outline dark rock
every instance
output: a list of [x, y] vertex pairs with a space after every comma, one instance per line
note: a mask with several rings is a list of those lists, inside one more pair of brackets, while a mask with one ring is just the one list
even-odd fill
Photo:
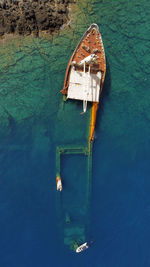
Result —
[[0, 30], [0, 36], [3, 36], [4, 35], [4, 31], [2, 30]]
[[68, 4], [72, 2], [72, 0], [16, 0], [6, 0], [0, 3], [0, 37], [5, 33], [16, 33], [24, 35], [28, 35], [33, 32], [37, 37], [39, 30], [50, 30], [50, 32], [57, 30], [67, 21], [68, 17]]

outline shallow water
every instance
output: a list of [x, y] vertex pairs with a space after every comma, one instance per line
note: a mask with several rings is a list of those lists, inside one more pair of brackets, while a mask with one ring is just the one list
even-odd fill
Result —
[[[149, 159], [150, 135], [150, 97], [149, 88], [150, 84], [149, 27], [149, 15], [150, 5], [148, 0], [126, 1], [122, 0], [108, 1], [86, 1], [78, 2], [73, 14], [76, 18], [73, 22], [71, 28], [62, 31], [59, 36], [54, 36], [51, 40], [28, 38], [0, 43], [0, 56], [1, 60], [0, 69], [0, 110], [1, 118], [0, 123], [1, 149], [0, 158], [1, 165], [0, 172], [0, 207], [1, 211], [0, 222], [0, 263], [2, 267], [35, 266], [43, 267], [52, 266], [98, 266], [112, 267], [133, 266], [146, 267], [150, 265], [149, 250], [149, 229], [150, 217], [149, 213], [150, 201], [149, 193], [150, 187], [149, 177], [150, 169]], [[55, 180], [55, 149], [57, 144], [87, 143], [88, 117], [77, 121], [78, 128], [75, 128], [74, 122], [75, 110], [82, 111], [82, 106], [78, 104], [73, 113], [67, 116], [71, 103], [62, 103], [59, 91], [62, 87], [67, 63], [78, 41], [91, 22], [96, 22], [99, 26], [103, 39], [107, 60], [107, 73], [98, 115], [93, 153], [93, 169], [92, 176], [91, 213], [90, 237], [94, 240], [93, 247], [82, 255], [76, 255], [63, 245], [61, 233], [58, 229], [57, 210], [58, 210]], [[63, 174], [72, 173], [73, 163], [69, 158], [63, 158]], [[64, 201], [75, 201], [76, 187], [73, 195], [67, 195]], [[80, 174], [84, 169], [86, 165], [84, 158], [82, 163], [77, 170]], [[65, 118], [61, 110], [66, 114], [67, 122]], [[82, 197], [79, 189], [78, 198]], [[85, 188], [81, 182], [83, 193]], [[73, 187], [69, 183], [67, 187]], [[70, 127], [69, 131], [64, 131]]]

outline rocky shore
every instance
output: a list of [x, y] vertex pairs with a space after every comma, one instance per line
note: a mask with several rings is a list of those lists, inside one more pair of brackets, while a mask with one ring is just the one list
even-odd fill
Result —
[[2, 36], [6, 33], [13, 33], [21, 35], [28, 35], [33, 34], [38, 36], [40, 31], [48, 31], [51, 33], [60, 29], [60, 27], [64, 24], [69, 20], [68, 15], [68, 8], [70, 3], [75, 2], [74, 0], [0, 0], [0, 36]]

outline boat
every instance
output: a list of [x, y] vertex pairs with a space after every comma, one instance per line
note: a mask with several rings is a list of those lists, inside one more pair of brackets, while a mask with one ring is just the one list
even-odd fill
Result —
[[[92, 151], [97, 112], [101, 93], [104, 82], [106, 70], [106, 62], [104, 48], [101, 35], [97, 24], [92, 24], [84, 34], [72, 55], [67, 66], [63, 88], [61, 92], [63, 95], [58, 113], [57, 128], [57, 133], [59, 133], [62, 126], [64, 131], [64, 132], [60, 134], [56, 142], [56, 181], [58, 191], [62, 191], [62, 179], [63, 181], [63, 194], [57, 194], [57, 207], [59, 224], [63, 239], [64, 244], [77, 253], [81, 252], [89, 248], [89, 244], [86, 241], [90, 239], [90, 224], [89, 213], [91, 188], [92, 168]], [[76, 128], [72, 125], [81, 125], [84, 120], [86, 128], [83, 129], [85, 134], [85, 141], [83, 141], [83, 137], [81, 132], [80, 138], [74, 140], [72, 136], [76, 138], [76, 133], [80, 134], [78, 126]], [[79, 168], [75, 164], [77, 157], [79, 158], [79, 166], [82, 166], [82, 173], [77, 172]], [[83, 102], [83, 110], [80, 111], [82, 105], [78, 105], [78, 101]], [[70, 163], [72, 167], [73, 173], [69, 173]], [[69, 163], [69, 168], [65, 167]], [[68, 160], [72, 158], [72, 162]], [[84, 162], [83, 166], [81, 162]]]
[[78, 247], [77, 246], [76, 253], [84, 252], [83, 251], [88, 249], [89, 247], [87, 242], [84, 243]]
[[86, 112], [87, 108], [87, 103], [92, 101], [92, 108], [91, 123], [89, 139], [89, 144], [93, 140], [96, 120], [96, 117], [100, 95], [101, 94], [106, 72], [106, 62], [104, 48], [101, 35], [99, 31], [99, 28], [97, 24], [92, 24], [87, 30], [81, 39], [79, 43], [73, 53], [69, 61], [66, 71], [63, 89], [61, 91], [62, 95], [66, 95], [67, 99], [72, 99], [76, 100], [83, 101], [83, 110], [82, 114]]

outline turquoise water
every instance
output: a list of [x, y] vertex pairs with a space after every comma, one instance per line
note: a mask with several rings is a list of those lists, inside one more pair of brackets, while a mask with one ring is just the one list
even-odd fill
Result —
[[[31, 37], [0, 43], [0, 56], [1, 60], [0, 69], [0, 112], [1, 116], [0, 125], [0, 134], [1, 138], [0, 147], [0, 208], [1, 212], [0, 221], [0, 265], [4, 267], [37, 266], [41, 267], [54, 266], [77, 266], [112, 267], [133, 266], [146, 267], [150, 265], [149, 250], [150, 198], [149, 194], [150, 184], [149, 179], [150, 167], [149, 163], [150, 131], [150, 95], [149, 91], [150, 81], [149, 30], [150, 26], [149, 17], [150, 3], [146, 0], [142, 1], [98, 1], [94, 0], [77, 3], [78, 8], [73, 11], [78, 14], [71, 27], [49, 40], [43, 38], [35, 39]], [[62, 241], [61, 230], [58, 226], [57, 213], [58, 209], [55, 179], [55, 149], [57, 144], [87, 144], [88, 115], [75, 121], [75, 117], [79, 118], [82, 107], [79, 103], [71, 109], [73, 113], [68, 116], [70, 103], [62, 103], [59, 91], [62, 87], [67, 63], [78, 41], [91, 22], [96, 22], [100, 27], [104, 43], [107, 61], [107, 73], [99, 109], [93, 151], [93, 169], [92, 176], [91, 213], [88, 218], [90, 225], [90, 237], [94, 242], [90, 250], [80, 255], [76, 255], [65, 246]], [[64, 157], [63, 161], [64, 165], [63, 173], [74, 175], [73, 171], [74, 167], [70, 158]], [[77, 188], [73, 188], [73, 195], [69, 192], [64, 201], [74, 201]], [[82, 158], [83, 164], [79, 165], [77, 170], [79, 174], [86, 169], [86, 160]], [[83, 193], [85, 189], [79, 177]], [[79, 190], [77, 198], [82, 197]], [[70, 180], [69, 188], [73, 186]]]

